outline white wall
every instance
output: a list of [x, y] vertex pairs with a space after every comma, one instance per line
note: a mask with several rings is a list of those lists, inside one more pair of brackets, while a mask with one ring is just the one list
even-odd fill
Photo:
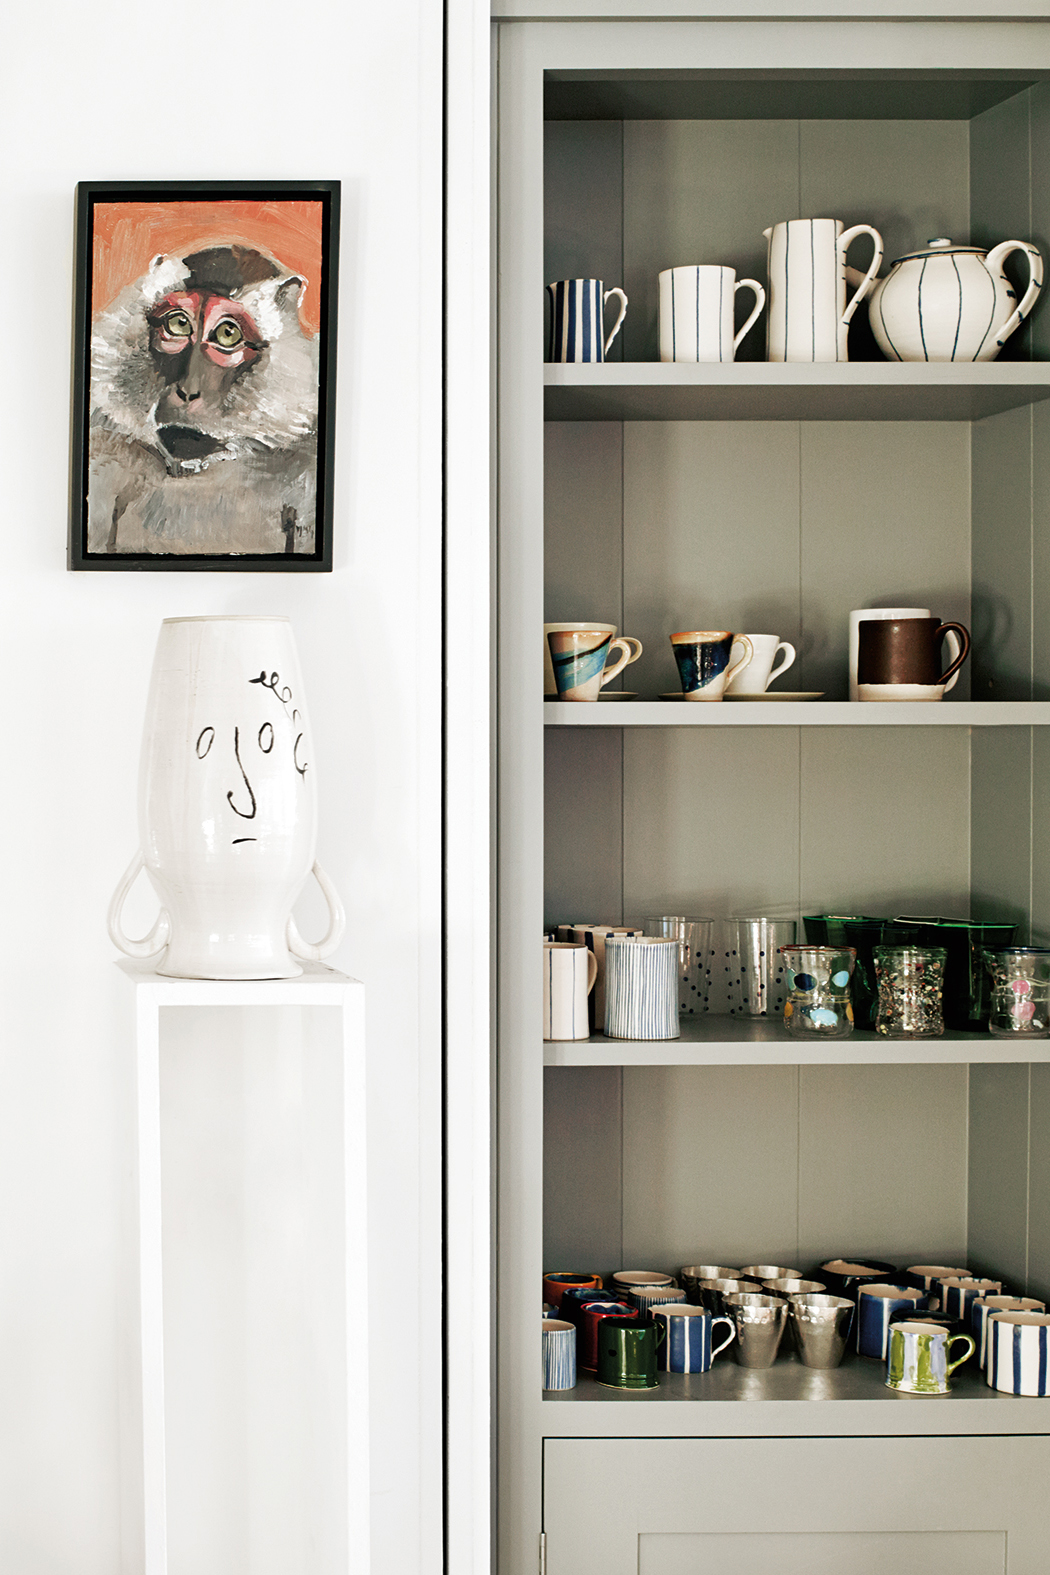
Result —
[[[4, 546], [0, 569], [0, 687], [7, 717], [0, 753], [0, 951], [4, 978], [0, 1024], [0, 1569], [19, 1575], [112, 1575], [119, 1565], [120, 1511], [117, 1303], [121, 1142], [116, 1111], [124, 1066], [114, 953], [103, 927], [108, 897], [134, 847], [137, 756], [149, 668], [160, 619], [179, 612], [287, 612], [296, 628], [319, 760], [320, 856], [348, 903], [350, 936], [332, 962], [365, 980], [369, 990], [371, 1278], [381, 1295], [372, 1335], [373, 1569], [396, 1575], [437, 1568], [440, 1503], [439, 1274], [439, 774], [441, 7], [433, 0], [296, 7], [258, 0], [159, 11], [126, 1], [35, 0], [5, 14], [1, 92], [6, 349], [0, 393]], [[340, 177], [343, 190], [334, 574], [326, 576], [66, 572], [73, 191], [77, 179]], [[319, 908], [304, 902], [301, 923], [318, 933]]]

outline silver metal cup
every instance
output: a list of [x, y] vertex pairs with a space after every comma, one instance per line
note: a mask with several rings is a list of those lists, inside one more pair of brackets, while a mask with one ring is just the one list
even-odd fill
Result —
[[681, 1268], [679, 1276], [680, 1283], [686, 1291], [690, 1304], [701, 1305], [698, 1288], [699, 1282], [723, 1279], [738, 1279], [742, 1277], [738, 1269], [726, 1266], [712, 1265], [694, 1265]]
[[740, 1277], [696, 1281], [697, 1303], [717, 1315], [723, 1315], [726, 1311], [724, 1300], [726, 1294], [736, 1292], [761, 1292], [761, 1287], [758, 1281]]
[[[782, 1297], [789, 1300], [793, 1295], [817, 1294], [826, 1292], [827, 1287], [822, 1282], [794, 1277], [785, 1277], [764, 1280], [761, 1287], [769, 1294]], [[798, 1349], [797, 1338], [794, 1325], [789, 1317], [785, 1339], [788, 1346], [794, 1350]]]
[[789, 1304], [783, 1299], [763, 1294], [732, 1292], [725, 1296], [726, 1312], [733, 1320], [737, 1335], [734, 1350], [738, 1364], [748, 1368], [767, 1368], [772, 1366], [776, 1358], [787, 1322]]
[[855, 1312], [855, 1303], [850, 1299], [826, 1294], [808, 1293], [788, 1297], [789, 1316], [803, 1364], [814, 1369], [830, 1369], [838, 1366], [842, 1359]]
[[800, 1279], [804, 1277], [804, 1271], [796, 1268], [771, 1265], [750, 1265], [741, 1269], [740, 1273], [741, 1277], [762, 1282], [768, 1280], [786, 1278]]

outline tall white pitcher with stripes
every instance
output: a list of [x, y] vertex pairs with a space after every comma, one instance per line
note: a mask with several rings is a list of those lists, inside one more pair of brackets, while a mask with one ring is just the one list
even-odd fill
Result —
[[[882, 236], [869, 224], [857, 224], [844, 231], [841, 219], [794, 219], [777, 223], [763, 232], [768, 242], [768, 360], [794, 362], [847, 362], [848, 325], [858, 305], [871, 288], [883, 258]], [[873, 260], [847, 305], [846, 298], [846, 254], [853, 241], [862, 234], [871, 236], [875, 245]]]

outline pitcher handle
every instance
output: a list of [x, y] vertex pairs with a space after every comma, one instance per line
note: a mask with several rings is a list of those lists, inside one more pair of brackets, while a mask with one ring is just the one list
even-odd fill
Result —
[[856, 290], [840, 320], [840, 326], [848, 325], [860, 301], [867, 295], [873, 284], [883, 259], [884, 249], [882, 237], [872, 226], [865, 224], [858, 224], [844, 232], [839, 238], [838, 243], [839, 255], [844, 265], [847, 250], [854, 239], [862, 234], [871, 235], [875, 244], [874, 256], [866, 273], [861, 278]]
[[140, 848], [128, 866], [115, 891], [107, 912], [107, 926], [109, 935], [115, 946], [127, 956], [142, 959], [156, 955], [167, 945], [171, 931], [170, 919], [166, 910], [162, 908], [154, 925], [145, 937], [137, 941], [126, 936], [122, 928], [121, 917], [124, 904], [131, 887], [144, 866], [144, 858]]
[[345, 928], [345, 909], [330, 879], [316, 860], [311, 869], [327, 902], [329, 914], [329, 927], [323, 939], [315, 944], [303, 940], [296, 925], [293, 915], [289, 914], [286, 930], [287, 943], [290, 951], [297, 957], [306, 961], [320, 961], [332, 953], [341, 941]]
[[736, 633], [733, 637], [733, 644], [730, 648], [730, 654], [732, 654], [733, 645], [737, 643], [746, 648], [745, 653], [734, 663], [728, 669], [725, 675], [724, 689], [728, 689], [731, 682], [738, 672], [744, 668], [753, 658], [754, 652], [753, 644], [747, 635]]
[[[954, 663], [962, 650], [962, 644], [954, 629], [949, 628], [946, 634], [946, 638], [950, 662]], [[957, 668], [945, 685], [945, 692], [950, 691], [958, 681], [959, 673]]]
[[739, 344], [756, 321], [766, 303], [766, 293], [761, 284], [752, 279], [743, 279], [736, 282], [734, 293], [745, 287], [752, 289], [755, 295], [755, 302], [752, 312], [734, 338], [733, 343], [733, 351], [734, 357]]
[[1038, 249], [1029, 243], [1010, 240], [999, 243], [986, 255], [985, 264], [990, 272], [997, 268], [1008, 255], [1015, 251], [1021, 251], [1028, 257], [1030, 274], [1028, 286], [1019, 304], [999, 328], [992, 330], [996, 343], [1000, 348], [1025, 318], [1029, 315], [1041, 289], [1043, 277], [1043, 259]]
[[603, 308], [611, 296], [617, 296], [622, 304], [616, 321], [603, 347], [603, 357], [607, 355], [609, 349], [620, 329], [626, 314], [628, 303], [628, 298], [622, 289], [617, 286], [606, 291], [603, 298]]
[[622, 653], [619, 661], [614, 664], [612, 668], [606, 667], [603, 673], [600, 687], [604, 687], [614, 678], [634, 659], [630, 646], [625, 638], [619, 637], [610, 641], [609, 652], [619, 647]]
[[947, 685], [948, 681], [958, 672], [969, 653], [970, 647], [970, 634], [960, 622], [943, 623], [937, 631], [938, 636], [947, 635], [950, 631], [956, 634], [960, 644], [960, 650], [947, 669], [941, 676], [938, 682]]
[[596, 982], [598, 969], [597, 958], [594, 952], [589, 949], [587, 950], [588, 966], [588, 973], [587, 994], [589, 995], [592, 991]]

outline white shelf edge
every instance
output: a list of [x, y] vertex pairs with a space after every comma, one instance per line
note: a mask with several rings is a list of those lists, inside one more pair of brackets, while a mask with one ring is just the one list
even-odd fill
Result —
[[859, 703], [847, 701], [721, 702], [712, 704], [647, 700], [577, 704], [545, 700], [543, 720], [546, 727], [729, 726], [1037, 726], [1050, 725], [1050, 701], [971, 701]]
[[[1005, 1064], [1050, 1062], [1050, 1038], [1021, 1042], [978, 1033], [917, 1040], [885, 1040], [868, 1031], [839, 1040], [811, 1041], [790, 1038], [776, 1023], [765, 1023], [761, 1030], [719, 1036], [719, 1028], [712, 1028], [709, 1035], [691, 1032], [692, 1023], [680, 1039], [656, 1041], [609, 1040], [598, 1034], [585, 1041], [543, 1041], [543, 1066], [700, 1066], [970, 1064], [978, 1063]], [[711, 1016], [708, 1020], [729, 1029], [734, 1020]]]
[[702, 364], [623, 361], [596, 363], [543, 363], [544, 386], [558, 388], [815, 388], [987, 388], [1050, 387], [1050, 362], [1026, 361], [971, 363], [904, 363], [882, 362], [800, 363], [741, 362]]

